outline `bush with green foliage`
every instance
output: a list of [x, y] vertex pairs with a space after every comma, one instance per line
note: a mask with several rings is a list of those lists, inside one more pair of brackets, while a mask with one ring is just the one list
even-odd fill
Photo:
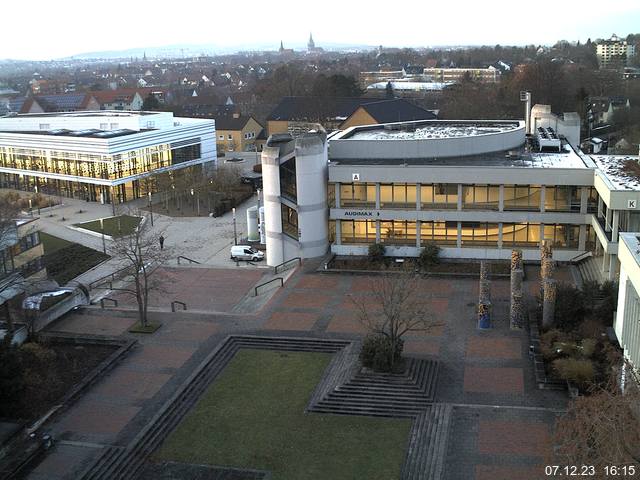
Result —
[[378, 334], [370, 334], [364, 338], [360, 354], [360, 360], [363, 366], [379, 372], [390, 372], [394, 365], [401, 365], [401, 357], [404, 343], [400, 338], [396, 342], [395, 349], [393, 349], [390, 338], [384, 335]]
[[422, 249], [418, 258], [418, 263], [422, 269], [426, 269], [431, 266], [438, 264], [439, 262], [440, 247], [434, 243], [427, 242]]
[[573, 358], [567, 357], [569, 358], [560, 358], [553, 361], [553, 367], [559, 377], [565, 380], [570, 381], [582, 388], [586, 387], [589, 383], [593, 381], [595, 376], [595, 372], [593, 364], [590, 360]]
[[368, 256], [371, 261], [380, 261], [384, 260], [385, 255], [386, 251], [386, 247], [380, 243], [375, 243], [368, 246]]

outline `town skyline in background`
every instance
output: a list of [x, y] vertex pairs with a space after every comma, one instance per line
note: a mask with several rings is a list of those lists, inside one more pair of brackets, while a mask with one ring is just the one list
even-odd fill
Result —
[[[69, 0], [62, 16], [57, 6], [43, 2], [35, 2], [30, 35], [25, 35], [17, 22], [6, 22], [0, 33], [0, 59], [27, 60], [47, 60], [86, 56], [92, 53], [114, 52], [138, 49], [172, 51], [162, 56], [177, 56], [183, 51], [190, 56], [202, 54], [216, 55], [247, 51], [276, 50], [281, 40], [290, 48], [300, 48], [312, 30], [317, 43], [331, 49], [364, 49], [382, 45], [387, 47], [428, 48], [448, 46], [511, 45], [549, 45], [561, 40], [585, 42], [589, 39], [608, 38], [613, 32], [622, 35], [633, 32], [640, 19], [640, 8], [635, 1], [625, 0], [609, 5], [605, 11], [592, 0], [584, 2], [563, 2], [544, 12], [499, 0], [487, 2], [457, 2], [455, 11], [445, 4], [424, 6], [410, 2], [399, 7], [385, 5], [375, 8], [365, 8], [361, 5], [326, 1], [322, 9], [310, 9], [309, 13], [289, 1], [278, 2], [269, 8], [252, 1], [246, 2], [246, 8], [255, 14], [242, 16], [242, 20], [235, 22], [215, 20], [217, 12], [204, 4], [190, 9], [150, 9], [145, 5], [128, 4], [119, 0], [112, 2], [112, 8], [100, 12], [100, 24], [117, 26], [108, 36], [83, 14], [87, 11], [79, 0]], [[20, 5], [3, 5], [3, 14], [8, 18], [21, 15]], [[121, 10], [126, 10], [131, 23], [122, 21]], [[74, 27], [69, 29], [59, 28], [67, 22], [73, 22]], [[204, 15], [192, 15], [196, 8], [202, 8]], [[532, 25], [536, 28], [523, 28], [523, 24]], [[166, 28], [146, 28], [154, 25]]]

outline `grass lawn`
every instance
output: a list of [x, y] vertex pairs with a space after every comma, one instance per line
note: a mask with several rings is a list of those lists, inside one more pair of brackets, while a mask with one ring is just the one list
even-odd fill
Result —
[[45, 253], [44, 258], [49, 277], [57, 281], [59, 285], [64, 285], [71, 280], [109, 258], [109, 256], [103, 253], [76, 243], [70, 242], [55, 236], [40, 232], [40, 237]]
[[43, 232], [39, 232], [40, 239], [44, 249], [45, 255], [53, 253], [61, 249], [69, 246], [73, 244], [73, 243], [63, 239]]
[[[132, 234], [142, 218], [128, 215], [120, 215], [120, 216], [105, 218], [103, 221], [105, 235], [116, 237]], [[76, 224], [74, 226], [93, 231], [98, 233], [102, 233], [100, 220], [95, 220], [93, 221]]]
[[246, 349], [239, 351], [223, 372], [204, 394], [194, 408], [168, 437], [152, 458], [159, 461], [167, 460], [272, 471], [274, 480], [332, 480], [345, 479], [390, 480], [399, 478], [411, 423], [411, 419], [391, 419], [304, 413], [304, 409], [331, 357], [323, 353], [279, 352]]

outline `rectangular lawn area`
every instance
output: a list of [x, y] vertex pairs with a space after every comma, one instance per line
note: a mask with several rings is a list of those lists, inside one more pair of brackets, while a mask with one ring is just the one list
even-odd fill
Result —
[[44, 258], [49, 278], [56, 280], [59, 285], [63, 285], [102, 262], [110, 257], [103, 253], [76, 243], [71, 242], [55, 236], [40, 232], [40, 239], [43, 245], [45, 255]]
[[[126, 215], [121, 215], [114, 217], [103, 218], [104, 234], [113, 237], [119, 237], [125, 235], [129, 235], [134, 232], [140, 221], [141, 217]], [[74, 226], [102, 234], [100, 219], [92, 221], [76, 224]]]
[[330, 354], [240, 349], [222, 373], [207, 390], [193, 409], [167, 438], [152, 459], [158, 461], [172, 461], [271, 471], [275, 480], [331, 480], [346, 479], [389, 480], [399, 478], [412, 421], [407, 419], [378, 418], [321, 414], [305, 414], [304, 409], [331, 358]]

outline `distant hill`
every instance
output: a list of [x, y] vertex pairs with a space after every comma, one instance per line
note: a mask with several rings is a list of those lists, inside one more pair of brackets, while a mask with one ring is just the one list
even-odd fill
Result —
[[[178, 44], [154, 47], [139, 47], [121, 50], [115, 50], [88, 52], [77, 54], [64, 59], [127, 59], [132, 57], [139, 58], [146, 54], [148, 58], [190, 57], [202, 55], [218, 55], [231, 54], [246, 51], [277, 51], [279, 47], [279, 42], [275, 44], [271, 43], [243, 45], [234, 45], [224, 46], [212, 44]], [[369, 50], [375, 47], [363, 45], [332, 43], [318, 45], [327, 50]], [[306, 43], [299, 43], [285, 44], [285, 48], [292, 48], [297, 51], [306, 51]]]

